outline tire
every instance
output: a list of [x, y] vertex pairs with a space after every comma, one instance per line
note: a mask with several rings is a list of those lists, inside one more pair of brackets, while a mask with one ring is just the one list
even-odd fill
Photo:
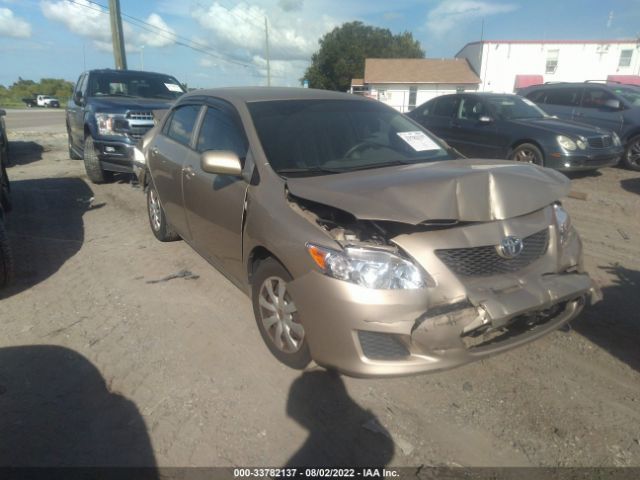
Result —
[[628, 142], [623, 155], [623, 161], [625, 166], [630, 169], [636, 171], [640, 171], [640, 135], [634, 135]]
[[159, 241], [168, 242], [179, 240], [180, 236], [175, 232], [167, 222], [165, 214], [161, 204], [160, 199], [154, 184], [150, 181], [147, 191], [147, 208], [150, 227], [154, 235]]
[[544, 157], [542, 153], [539, 148], [535, 145], [530, 143], [524, 143], [519, 145], [514, 149], [509, 158], [514, 161], [525, 163], [531, 163], [540, 166], [544, 166]]
[[0, 288], [4, 288], [11, 282], [14, 272], [14, 261], [11, 249], [9, 243], [7, 233], [2, 219], [0, 219]]
[[69, 158], [73, 160], [78, 160], [83, 159], [83, 157], [79, 155], [73, 150], [72, 145], [72, 139], [70, 134], [68, 130], [68, 148]]
[[95, 148], [93, 139], [89, 134], [85, 139], [83, 157], [86, 172], [91, 182], [97, 184], [104, 183], [110, 179], [111, 173], [103, 170]]
[[[291, 368], [300, 370], [305, 368], [311, 361], [311, 357], [303, 326], [299, 319], [299, 315], [295, 309], [295, 304], [286, 290], [286, 284], [292, 281], [291, 275], [275, 258], [267, 258], [258, 264], [252, 279], [252, 300], [255, 318], [262, 338], [273, 355], [281, 362]], [[284, 289], [281, 295], [278, 289], [281, 281]], [[274, 305], [276, 297], [282, 306], [280, 308]], [[273, 295], [269, 295], [267, 285], [270, 284]], [[289, 312], [287, 308], [293, 305], [294, 310]], [[296, 325], [294, 330], [290, 325]], [[279, 344], [276, 338], [280, 339]]]

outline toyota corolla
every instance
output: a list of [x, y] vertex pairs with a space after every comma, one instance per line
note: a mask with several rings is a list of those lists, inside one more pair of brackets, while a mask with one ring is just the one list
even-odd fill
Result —
[[270, 351], [283, 363], [301, 369], [311, 361], [355, 376], [388, 376], [440, 370], [468, 363], [537, 339], [577, 317], [583, 307], [600, 299], [600, 292], [583, 268], [581, 241], [560, 201], [569, 193], [569, 180], [558, 172], [534, 165], [495, 160], [466, 159], [412, 120], [378, 102], [346, 94], [297, 88], [235, 88], [191, 92], [183, 96], [142, 141], [150, 229], [160, 241], [183, 239], [251, 297], [258, 329]]

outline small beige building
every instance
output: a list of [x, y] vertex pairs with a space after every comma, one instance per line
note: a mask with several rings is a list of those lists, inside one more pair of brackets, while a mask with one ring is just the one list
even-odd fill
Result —
[[374, 98], [402, 112], [406, 112], [434, 97], [444, 94], [477, 90], [481, 79], [474, 73], [466, 59], [379, 59], [367, 58], [365, 62], [364, 79], [352, 79], [351, 93], [360, 94]]

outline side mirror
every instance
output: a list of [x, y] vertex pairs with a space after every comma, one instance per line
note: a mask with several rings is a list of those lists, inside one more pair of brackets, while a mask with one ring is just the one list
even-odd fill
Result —
[[478, 122], [482, 124], [488, 124], [494, 121], [493, 120], [491, 117], [487, 116], [481, 116], [478, 118]]
[[76, 104], [81, 105], [83, 102], [83, 96], [81, 91], [76, 91], [73, 96], [73, 99]]
[[239, 158], [236, 153], [229, 151], [218, 151], [211, 150], [201, 153], [201, 167], [204, 172], [220, 175], [227, 175], [236, 177], [240, 177], [242, 174], [242, 166]]
[[6, 111], [4, 109], [0, 109], [0, 117], [3, 116], [7, 115], [6, 114]]
[[604, 106], [611, 109], [615, 110], [619, 110], [621, 106], [620, 101], [616, 99], [608, 99], [607, 101], [606, 99]]

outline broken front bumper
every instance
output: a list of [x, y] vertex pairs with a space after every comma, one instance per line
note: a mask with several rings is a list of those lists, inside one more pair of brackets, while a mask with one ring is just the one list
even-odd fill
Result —
[[576, 317], [585, 303], [594, 303], [602, 297], [599, 290], [586, 273], [549, 274], [529, 277], [517, 287], [492, 292], [473, 304], [468, 300], [436, 307], [430, 307], [427, 289], [415, 290], [372, 290], [328, 277], [320, 273], [311, 272], [289, 283], [289, 289], [295, 301], [303, 323], [312, 356], [318, 364], [335, 368], [352, 376], [392, 376], [447, 369], [468, 363], [521, 345], [549, 333]]

